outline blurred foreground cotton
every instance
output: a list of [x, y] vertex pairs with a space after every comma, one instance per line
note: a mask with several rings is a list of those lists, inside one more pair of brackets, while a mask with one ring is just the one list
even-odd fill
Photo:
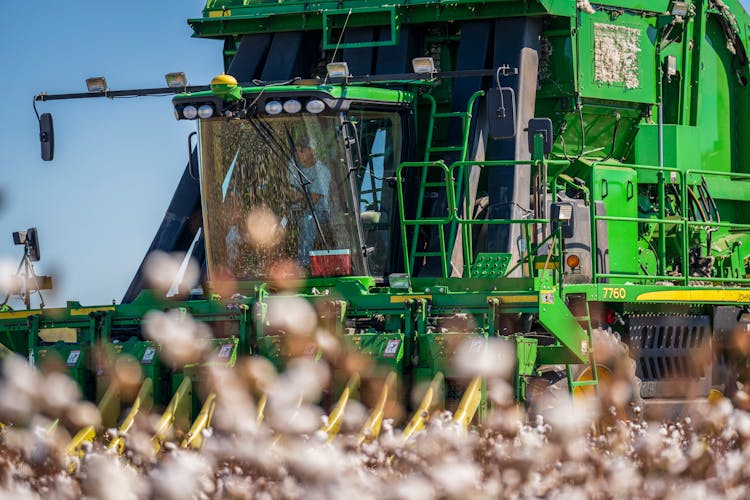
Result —
[[[340, 434], [330, 441], [322, 429], [336, 400], [337, 375], [324, 358], [302, 357], [289, 359], [281, 372], [263, 358], [241, 358], [232, 368], [219, 364], [202, 366], [196, 374], [196, 397], [205, 398], [210, 388], [216, 399], [211, 429], [202, 430], [203, 446], [198, 451], [179, 448], [184, 430], [171, 430], [157, 454], [152, 441], [159, 418], [157, 411], [141, 415], [127, 435], [122, 456], [105, 449], [108, 436], [118, 436], [117, 429], [101, 433], [102, 438], [82, 447], [82, 456], [67, 456], [66, 447], [74, 431], [88, 424], [100, 429], [100, 416], [94, 404], [83, 401], [76, 385], [56, 368], [42, 373], [17, 356], [5, 359], [0, 384], [0, 418], [7, 423], [0, 432], [0, 496], [18, 498], [321, 498], [389, 498], [420, 499], [476, 497], [555, 498], [626, 497], [661, 498], [669, 496], [746, 498], [750, 493], [750, 414], [744, 409], [750, 396], [739, 386], [733, 402], [725, 398], [684, 420], [663, 424], [630, 419], [615, 408], [628, 397], [617, 384], [603, 387], [601, 397], [572, 401], [561, 397], [553, 408], [530, 417], [514, 401], [513, 389], [507, 380], [512, 364], [504, 344], [491, 342], [480, 356], [472, 351], [471, 339], [457, 348], [456, 367], [464, 374], [485, 376], [489, 406], [484, 423], [464, 431], [450, 412], [437, 407], [427, 413], [426, 428], [405, 441], [401, 433], [408, 417], [402, 410], [400, 420], [384, 419], [379, 438], [371, 442], [356, 436], [372, 408], [354, 398], [343, 415]], [[154, 312], [147, 318], [146, 334], [162, 345], [164, 357], [182, 365], [205, 354], [210, 331], [187, 314]], [[272, 316], [280, 328], [292, 328], [311, 338], [332, 335], [326, 342], [337, 344], [332, 333], [318, 331], [316, 313], [295, 300], [283, 298]], [[121, 358], [107, 368], [123, 390], [136, 388], [142, 380], [131, 359]], [[262, 420], [258, 416], [261, 394], [267, 394]], [[426, 390], [425, 386], [414, 395], [416, 403]]]

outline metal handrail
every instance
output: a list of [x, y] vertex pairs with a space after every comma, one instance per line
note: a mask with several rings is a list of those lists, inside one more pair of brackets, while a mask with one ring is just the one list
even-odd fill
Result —
[[[740, 180], [750, 180], [750, 174], [701, 170], [687, 170], [683, 172], [679, 169], [645, 165], [628, 165], [610, 162], [599, 162], [592, 164], [592, 171], [600, 166], [626, 167], [638, 171], [652, 171], [657, 173], [659, 201], [659, 218], [651, 218], [602, 216], [595, 214], [595, 203], [591, 203], [591, 245], [592, 251], [597, 248], [597, 221], [612, 221], [651, 224], [657, 224], [659, 228], [659, 245], [658, 254], [659, 272], [655, 275], [648, 275], [617, 273], [598, 273], [598, 261], [593, 258], [593, 282], [598, 283], [600, 279], [635, 279], [653, 281], [681, 281], [683, 285], [689, 286], [691, 281], [700, 281], [720, 283], [750, 283], [750, 279], [740, 278], [689, 276], [689, 229], [694, 228], [706, 230], [710, 228], [720, 228], [750, 230], [750, 224], [690, 220], [687, 216], [689, 207], [688, 197], [689, 179], [692, 175], [724, 177]], [[682, 234], [682, 252], [680, 265], [682, 273], [676, 276], [665, 275], [666, 259], [665, 227], [667, 224], [679, 227]], [[665, 218], [665, 188], [667, 184], [680, 186], [681, 206], [681, 215], [677, 218], [671, 219]], [[666, 173], [670, 173], [671, 180], [666, 183]]]
[[[445, 256], [446, 251], [445, 247], [444, 226], [453, 220], [453, 211], [450, 207], [454, 207], [452, 179], [447, 166], [441, 161], [432, 162], [403, 162], [396, 168], [397, 195], [401, 225], [405, 272], [411, 276], [412, 258], [416, 253], [416, 246], [418, 238], [418, 234], [413, 235], [412, 245], [410, 245], [407, 236], [407, 226], [416, 226], [431, 225], [438, 226], [440, 234], [439, 239], [443, 276], [448, 277], [447, 264]], [[446, 205], [448, 212], [447, 217], [437, 218], [406, 219], [402, 171], [408, 168], [423, 168], [422, 185], [426, 182], [426, 171], [430, 168], [438, 168], [443, 170], [445, 182], [446, 196]], [[417, 208], [419, 210], [416, 214], [418, 218], [423, 207], [421, 196]]]
[[[441, 258], [444, 277], [447, 277], [448, 267], [447, 244], [445, 240], [445, 225], [455, 224], [461, 227], [463, 238], [464, 268], [467, 276], [472, 277], [473, 247], [472, 243], [473, 225], [503, 225], [520, 224], [524, 226], [524, 237], [526, 244], [526, 255], [511, 269], [515, 269], [521, 264], [527, 261], [529, 276], [533, 276], [534, 271], [531, 254], [539, 250], [531, 244], [530, 226], [537, 224], [551, 224], [550, 219], [542, 218], [516, 219], [471, 219], [471, 207], [468, 197], [463, 197], [464, 212], [462, 216], [458, 209], [458, 201], [457, 184], [468, 185], [468, 166], [491, 167], [510, 167], [519, 165], [540, 166], [569, 166], [569, 162], [564, 160], [510, 160], [488, 161], [455, 161], [448, 168], [442, 161], [424, 162], [404, 162], [396, 168], [396, 178], [398, 189], [399, 215], [400, 214], [405, 267], [407, 274], [411, 273], [411, 258], [416, 252], [416, 245], [408, 245], [406, 226], [438, 226]], [[405, 212], [403, 171], [408, 168], [421, 168], [425, 171], [430, 168], [438, 168], [443, 170], [446, 193], [446, 203], [447, 215], [443, 217], [435, 217], [412, 219], [407, 219]], [[457, 183], [455, 177], [457, 169], [460, 173], [461, 182]], [[557, 245], [558, 261], [561, 255], [561, 247]], [[423, 171], [422, 182], [427, 182]], [[418, 202], [418, 209], [423, 206]], [[562, 273], [558, 267], [557, 273]]]

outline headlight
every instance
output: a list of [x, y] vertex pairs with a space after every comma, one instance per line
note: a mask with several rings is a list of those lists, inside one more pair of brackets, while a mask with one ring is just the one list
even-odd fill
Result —
[[283, 107], [280, 101], [270, 101], [266, 103], [265, 108], [266, 113], [270, 114], [271, 115], [276, 115], [282, 112]]
[[313, 100], [308, 101], [306, 105], [306, 109], [308, 112], [316, 114], [322, 112], [326, 106], [324, 102], [320, 100], [316, 99], [311, 99]]
[[284, 111], [291, 114], [299, 112], [303, 108], [300, 102], [294, 99], [291, 99], [284, 102], [283, 107]]
[[197, 113], [200, 118], [205, 119], [209, 118], [213, 116], [214, 110], [212, 106], [208, 104], [204, 104], [199, 107]]
[[183, 108], [182, 113], [183, 117], [190, 120], [195, 119], [198, 115], [198, 111], [196, 107], [192, 105], [188, 105]]

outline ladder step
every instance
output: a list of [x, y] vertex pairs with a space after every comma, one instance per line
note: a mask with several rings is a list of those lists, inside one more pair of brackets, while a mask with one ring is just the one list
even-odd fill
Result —
[[417, 252], [413, 255], [416, 257], [441, 257], [443, 254], [440, 252]]
[[445, 188], [446, 186], [447, 185], [443, 182], [427, 182], [422, 185], [426, 188], [431, 187], [440, 187]]
[[590, 316], [576, 316], [575, 319], [580, 322], [581, 321], [590, 321]]
[[429, 153], [438, 152], [450, 152], [463, 151], [463, 146], [442, 146], [438, 147], [433, 147], [429, 148]]
[[570, 384], [574, 387], [576, 387], [593, 386], [598, 385], [598, 380], [587, 380], [583, 381], [575, 381]]

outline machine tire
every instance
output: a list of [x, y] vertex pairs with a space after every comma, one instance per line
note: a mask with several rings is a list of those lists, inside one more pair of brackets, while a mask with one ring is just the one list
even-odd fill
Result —
[[[628, 381], [631, 393], [625, 398], [611, 394], [601, 394], [603, 410], [607, 410], [614, 405], [613, 401], [620, 401], [624, 399], [628, 402], [616, 411], [617, 418], [640, 419], [645, 403], [641, 395], [641, 380], [636, 374], [636, 363], [629, 355], [629, 348], [611, 328], [595, 328], [592, 333], [594, 352], [600, 379], [600, 390], [605, 386], [603, 372], [607, 373], [616, 380]], [[542, 376], [531, 379], [527, 386], [527, 399], [530, 416], [543, 415], [563, 405], [569, 404], [570, 397], [566, 369], [565, 365], [550, 365], [539, 368]], [[577, 380], [589, 370], [589, 365], [572, 365], [573, 377]], [[577, 388], [578, 394], [594, 390], [592, 388]]]

